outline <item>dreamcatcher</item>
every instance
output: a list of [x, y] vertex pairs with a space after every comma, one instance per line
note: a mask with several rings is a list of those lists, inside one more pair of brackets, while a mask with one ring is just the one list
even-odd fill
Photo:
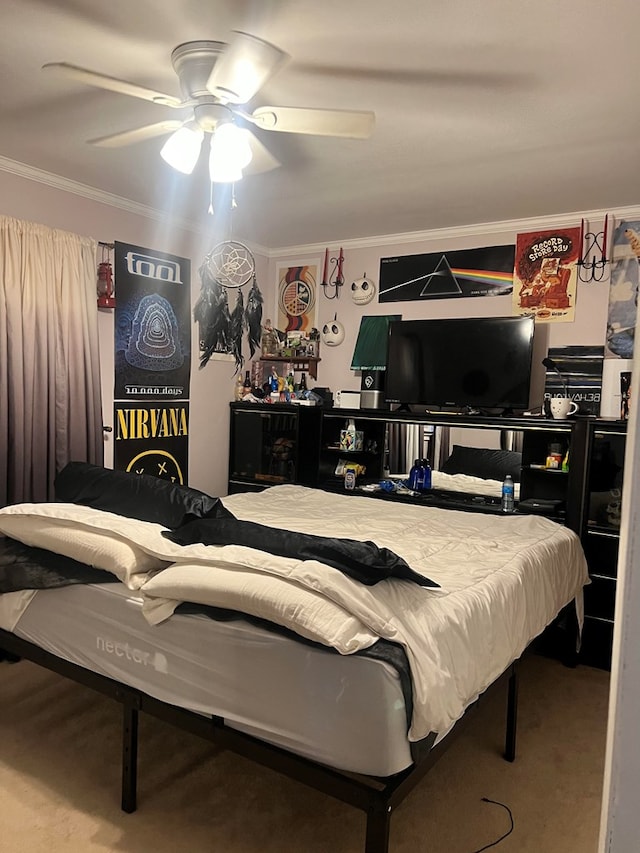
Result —
[[[258, 286], [255, 274], [255, 261], [249, 248], [241, 242], [230, 240], [217, 244], [207, 255], [199, 270], [201, 281], [201, 292], [194, 309], [194, 319], [199, 323], [200, 368], [204, 367], [214, 353], [232, 354], [235, 361], [235, 375], [243, 366], [242, 344], [243, 332], [247, 330], [251, 359], [260, 345], [263, 298]], [[235, 308], [230, 312], [227, 289], [237, 289]], [[252, 281], [245, 308], [242, 287]]]

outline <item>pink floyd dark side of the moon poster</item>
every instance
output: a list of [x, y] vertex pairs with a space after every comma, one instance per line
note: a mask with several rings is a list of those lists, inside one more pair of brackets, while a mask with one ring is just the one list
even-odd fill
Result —
[[380, 285], [379, 302], [422, 301], [434, 299], [503, 295], [512, 293], [515, 250], [513, 244], [481, 248], [382, 258], [380, 262]]

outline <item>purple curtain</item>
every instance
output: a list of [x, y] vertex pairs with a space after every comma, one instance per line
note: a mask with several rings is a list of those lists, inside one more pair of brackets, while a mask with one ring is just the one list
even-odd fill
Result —
[[103, 445], [96, 292], [96, 240], [0, 215], [0, 507], [9, 503], [53, 500], [53, 480], [57, 471], [72, 459], [103, 464]]

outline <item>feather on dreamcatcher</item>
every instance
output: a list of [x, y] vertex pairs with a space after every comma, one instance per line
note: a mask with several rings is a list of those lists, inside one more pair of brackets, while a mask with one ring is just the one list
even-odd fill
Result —
[[[253, 254], [244, 244], [232, 240], [217, 245], [206, 257], [200, 268], [201, 291], [194, 309], [194, 318], [199, 325], [200, 368], [204, 367], [214, 353], [232, 354], [234, 358], [236, 375], [243, 366], [242, 341], [244, 331], [248, 329], [248, 341], [252, 358], [260, 343], [263, 298], [257, 284]], [[236, 303], [232, 312], [229, 308], [227, 292], [229, 288], [237, 289]], [[249, 280], [253, 280], [245, 310], [242, 288]]]

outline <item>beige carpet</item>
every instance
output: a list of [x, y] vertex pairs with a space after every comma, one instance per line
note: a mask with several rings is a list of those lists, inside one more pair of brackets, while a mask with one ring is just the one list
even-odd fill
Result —
[[[113, 851], [172, 853], [363, 853], [365, 819], [361, 812], [229, 753], [219, 753], [207, 743], [146, 716], [141, 720], [138, 812], [128, 815], [119, 811], [120, 709], [114, 702], [24, 661], [16, 665], [0, 664], [0, 852], [9, 853], [53, 853]], [[499, 837], [509, 826], [505, 810], [481, 800], [483, 796], [509, 804], [514, 816], [515, 832], [492, 850], [508, 853], [595, 853], [597, 846], [609, 678], [605, 672], [584, 667], [571, 670], [554, 661], [532, 655], [524, 660], [521, 673], [518, 757], [513, 765], [501, 759], [504, 713], [500, 695], [484, 704], [467, 730], [393, 814], [390, 853], [471, 853]]]

